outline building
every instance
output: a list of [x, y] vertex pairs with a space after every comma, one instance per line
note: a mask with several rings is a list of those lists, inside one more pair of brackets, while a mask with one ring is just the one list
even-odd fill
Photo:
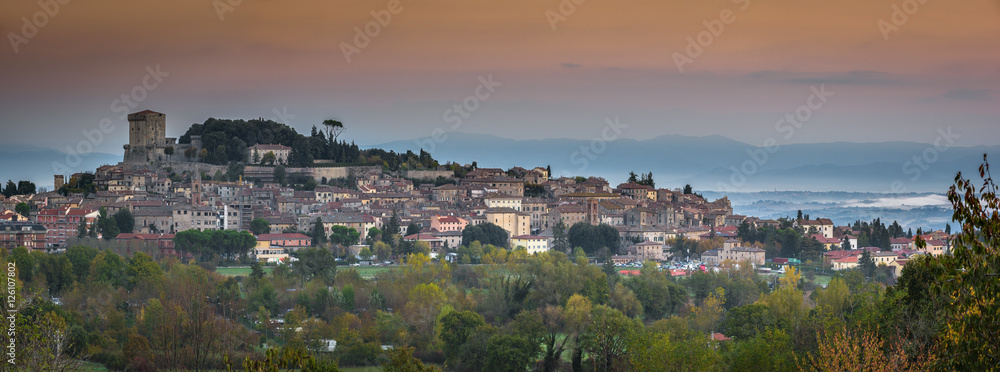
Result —
[[484, 214], [486, 221], [502, 228], [508, 232], [509, 236], [517, 236], [530, 234], [530, 215], [523, 212], [519, 212], [509, 208], [494, 208], [486, 210]]
[[724, 244], [722, 249], [715, 249], [704, 252], [701, 257], [702, 261], [706, 263], [720, 263], [727, 260], [738, 262], [749, 261], [755, 265], [763, 265], [765, 261], [765, 252], [763, 249], [751, 247], [741, 247], [736, 244]]
[[480, 178], [464, 179], [460, 180], [462, 185], [467, 185], [471, 187], [476, 187], [490, 189], [502, 194], [523, 197], [524, 193], [524, 181], [520, 179], [516, 179], [503, 176], [495, 176], [497, 177]]
[[247, 161], [252, 164], [264, 164], [265, 158], [268, 154], [272, 154], [274, 158], [272, 162], [268, 162], [267, 164], [276, 164], [288, 165], [288, 159], [292, 149], [290, 147], [278, 144], [256, 144], [248, 148], [248, 157]]
[[[141, 251], [145, 249], [156, 249], [158, 253], [154, 256], [161, 257], [181, 257], [182, 255], [176, 249], [173, 242], [174, 234], [144, 234], [124, 233], [118, 235], [115, 239], [115, 241], [130, 248], [134, 251]], [[193, 256], [189, 253], [183, 256]]]
[[271, 247], [270, 240], [261, 240], [259, 237], [253, 250], [253, 258], [259, 262], [274, 263], [286, 260], [289, 256], [284, 248], [272, 246]]
[[636, 244], [629, 248], [631, 255], [634, 255], [639, 262], [650, 261], [661, 261], [664, 259], [663, 254], [663, 244], [656, 242], [647, 241]]
[[485, 203], [488, 208], [509, 208], [518, 211], [522, 211], [522, 198], [517, 196], [498, 194], [492, 194], [487, 196], [484, 200]]
[[52, 248], [65, 248], [67, 238], [73, 238], [78, 236], [78, 229], [82, 221], [88, 230], [94, 222], [99, 216], [99, 211], [90, 209], [67, 207], [40, 210], [37, 216], [37, 222], [46, 228], [46, 246]]
[[220, 220], [218, 213], [213, 208], [193, 205], [175, 205], [173, 208], [173, 231], [177, 232], [194, 229], [201, 231], [210, 230], [219, 230]]
[[629, 183], [624, 183], [617, 186], [616, 192], [622, 195], [635, 200], [649, 200], [656, 201], [657, 195], [657, 191], [652, 187], [631, 182]]
[[802, 227], [808, 236], [812, 230], [816, 233], [821, 234], [826, 238], [833, 238], [834, 223], [829, 219], [817, 219], [815, 220], [797, 220], [795, 225]]
[[430, 228], [439, 232], [458, 231], [463, 231], [465, 227], [469, 224], [469, 221], [463, 218], [451, 216], [438, 216], [436, 215], [430, 218]]
[[549, 238], [540, 236], [526, 235], [521, 235], [519, 236], [515, 236], [510, 239], [510, 244], [512, 248], [522, 247], [526, 249], [527, 253], [531, 255], [549, 251]]
[[444, 239], [439, 238], [431, 234], [423, 233], [418, 233], [416, 234], [408, 235], [402, 238], [408, 241], [418, 241], [427, 243], [429, 247], [433, 250], [437, 250], [443, 247], [444, 243]]
[[25, 247], [31, 250], [44, 250], [46, 247], [46, 237], [47, 229], [41, 224], [26, 222], [4, 222], [0, 224], [0, 248], [6, 248], [8, 251], [18, 247]]
[[312, 242], [312, 238], [306, 235], [299, 233], [280, 233], [276, 234], [261, 234], [256, 237], [258, 242], [265, 241], [269, 242], [269, 247], [277, 247], [290, 250], [297, 250], [297, 249], [311, 246]]

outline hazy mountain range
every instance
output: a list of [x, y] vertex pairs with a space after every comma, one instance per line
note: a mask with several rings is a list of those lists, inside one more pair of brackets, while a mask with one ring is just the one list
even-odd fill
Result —
[[447, 134], [443, 141], [434, 142], [429, 138], [407, 141], [395, 141], [372, 146], [396, 151], [417, 150], [422, 147], [440, 161], [450, 160], [465, 163], [477, 161], [480, 166], [506, 168], [514, 166], [530, 167], [551, 165], [554, 176], [596, 175], [606, 178], [614, 185], [625, 180], [629, 171], [652, 172], [658, 187], [677, 188], [689, 183], [697, 190], [733, 191], [794, 190], [884, 192], [944, 192], [951, 185], [957, 171], [970, 175], [980, 166], [983, 153], [1000, 154], [1000, 146], [954, 147], [937, 149], [932, 145], [910, 142], [790, 144], [768, 150], [721, 136], [698, 137], [667, 135], [645, 140], [622, 139], [611, 141], [591, 141], [566, 139], [514, 140], [495, 136], [452, 132]]
[[[675, 188], [691, 183], [696, 190], [747, 192], [775, 190], [844, 191], [891, 193], [898, 192], [946, 192], [958, 170], [972, 177], [981, 162], [983, 153], [999, 154], [1000, 146], [956, 147], [937, 149], [932, 145], [910, 142], [789, 144], [768, 150], [721, 136], [699, 137], [668, 135], [645, 140], [621, 139], [610, 141], [591, 141], [566, 139], [516, 140], [489, 135], [451, 132], [442, 141], [434, 142], [430, 138], [391, 142], [369, 146], [398, 151], [418, 150], [422, 147], [440, 161], [477, 162], [482, 167], [551, 166], [555, 176], [593, 175], [606, 178], [614, 185], [625, 180], [629, 171], [640, 173], [653, 172], [658, 187]], [[91, 171], [101, 165], [119, 163], [121, 154], [91, 153], [76, 160], [74, 156], [53, 149], [23, 145], [2, 147], [0, 154], [6, 161], [0, 163], [0, 181], [27, 179], [42, 187], [52, 187], [53, 163], [65, 164], [72, 172]], [[929, 161], [913, 162], [915, 156]]]
[[123, 160], [121, 155], [94, 152], [80, 156], [42, 147], [22, 145], [0, 147], [0, 156], [4, 161], [0, 162], [0, 182], [4, 183], [8, 180], [13, 180], [15, 183], [20, 180], [28, 180], [34, 182], [37, 186], [51, 190], [53, 185], [53, 175], [57, 173], [68, 175], [78, 172], [93, 171], [100, 166], [110, 164], [116, 164]]

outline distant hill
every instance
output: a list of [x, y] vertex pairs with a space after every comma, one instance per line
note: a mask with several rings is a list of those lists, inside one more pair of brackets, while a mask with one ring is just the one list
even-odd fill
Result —
[[59, 163], [66, 166], [71, 172], [59, 172], [68, 174], [79, 172], [92, 172], [99, 166], [118, 163], [122, 161], [122, 155], [118, 155], [103, 153], [92, 153], [79, 157], [79, 164], [74, 156], [68, 159], [66, 153], [52, 149], [26, 146], [0, 148], [0, 158], [5, 159], [0, 164], [0, 182], [5, 182], [9, 179], [15, 182], [19, 180], [28, 180], [34, 182], [37, 186], [52, 190], [53, 184], [53, 176], [56, 172], [53, 163]]
[[[431, 152], [436, 159], [460, 159], [465, 162], [477, 161], [481, 166], [499, 167], [551, 165], [555, 176], [595, 175], [607, 178], [613, 184], [624, 181], [628, 171], [653, 172], [658, 186], [674, 188], [690, 183], [697, 189], [722, 191], [800, 190], [823, 191], [910, 192], [944, 192], [951, 183], [957, 171], [972, 172], [978, 168], [983, 153], [1000, 154], [1000, 146], [955, 147], [942, 151], [932, 150], [932, 145], [910, 142], [793, 144], [782, 146], [763, 158], [764, 149], [721, 136], [698, 137], [670, 135], [644, 140], [623, 139], [593, 146], [591, 141], [567, 139], [516, 140], [489, 135], [448, 132], [446, 140], [435, 144]], [[417, 150], [421, 147], [413, 140], [390, 142], [372, 146], [396, 151]], [[905, 164], [915, 156], [920, 156], [926, 152], [934, 161], [928, 164]], [[604, 149], [599, 153], [593, 151], [586, 153], [581, 149]], [[749, 153], [757, 154], [758, 163]], [[741, 168], [750, 172], [734, 171]]]

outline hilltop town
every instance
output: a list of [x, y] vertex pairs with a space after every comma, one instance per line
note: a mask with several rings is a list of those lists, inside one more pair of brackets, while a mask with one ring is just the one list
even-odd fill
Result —
[[[368, 264], [393, 260], [413, 250], [416, 243], [432, 257], [461, 262], [478, 262], [478, 254], [469, 254], [470, 227], [489, 225], [501, 228], [505, 239], [480, 243], [537, 253], [555, 249], [569, 253], [588, 231], [576, 224], [613, 227], [610, 240], [600, 247], [585, 246], [584, 253], [598, 260], [610, 259], [618, 265], [696, 259], [713, 266], [726, 261], [776, 262], [821, 261], [835, 270], [856, 267], [863, 252], [869, 252], [876, 262], [893, 268], [890, 277], [915, 254], [942, 254], [950, 237], [944, 232], [929, 233], [921, 238], [928, 244], [918, 251], [912, 229], [907, 234], [896, 224], [890, 238], [876, 242], [871, 229], [887, 229], [874, 220], [873, 225], [835, 226], [829, 219], [800, 217], [772, 221], [735, 214], [728, 199], [706, 200], [690, 188], [655, 188], [652, 173], [613, 186], [601, 177], [553, 178], [548, 167], [532, 165], [503, 169], [451, 164], [428, 168], [412, 162], [392, 171], [384, 164], [339, 164], [331, 160], [313, 159], [310, 166], [295, 166], [293, 147], [271, 143], [254, 143], [241, 150], [245, 160], [214, 165], [204, 161], [210, 154], [200, 135], [189, 135], [184, 144], [166, 136], [166, 115], [148, 110], [129, 114], [129, 139], [122, 162], [84, 173], [54, 176], [55, 191], [4, 197], [3, 247], [24, 246], [38, 251], [57, 252], [87, 241], [122, 250], [125, 255], [139, 250], [156, 257], [193, 255], [191, 247], [177, 246], [175, 235], [183, 231], [252, 231], [258, 243], [248, 255], [265, 263], [285, 262], [299, 248], [318, 245], [345, 227], [357, 232], [339, 244], [343, 258]], [[134, 222], [126, 224], [128, 231], [100, 229], [102, 216], [128, 215]], [[796, 239], [756, 236], [758, 230], [796, 231]], [[335, 132], [317, 134], [315, 127], [312, 135], [335, 144]], [[375, 241], [386, 242], [390, 247], [373, 253]], [[19, 215], [14, 209], [23, 202], [30, 212]], [[328, 129], [343, 129], [342, 123]], [[421, 151], [421, 161], [430, 157]]]

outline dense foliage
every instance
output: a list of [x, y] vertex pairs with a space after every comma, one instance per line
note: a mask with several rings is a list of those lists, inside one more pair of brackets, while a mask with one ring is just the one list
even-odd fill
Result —
[[314, 127], [308, 136], [300, 134], [292, 128], [284, 124], [262, 119], [246, 120], [233, 120], [209, 118], [204, 123], [191, 125], [185, 134], [180, 137], [179, 143], [190, 143], [193, 135], [201, 136], [203, 153], [189, 153], [184, 155], [191, 160], [198, 159], [213, 164], [228, 164], [234, 162], [246, 162], [248, 158], [247, 148], [255, 144], [281, 144], [292, 148], [289, 164], [293, 166], [302, 167], [312, 166], [315, 159], [331, 160], [338, 164], [372, 165], [381, 166], [387, 170], [436, 168], [439, 164], [427, 151], [399, 153], [376, 148], [362, 150], [354, 142], [349, 143]]

